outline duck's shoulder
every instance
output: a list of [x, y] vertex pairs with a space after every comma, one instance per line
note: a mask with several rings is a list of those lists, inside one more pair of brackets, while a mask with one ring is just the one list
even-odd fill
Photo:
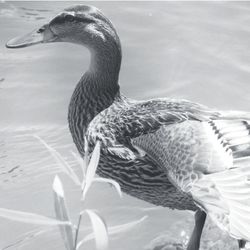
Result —
[[116, 140], [117, 135], [118, 131], [117, 124], [117, 120], [121, 121], [122, 117], [119, 115], [124, 109], [128, 109], [130, 104], [129, 105], [127, 99], [123, 98], [123, 99], [120, 98], [116, 100], [110, 106], [102, 111], [97, 115], [93, 118], [93, 119], [89, 124], [86, 133], [87, 138], [90, 143], [95, 143], [96, 139], [102, 141], [105, 145], [109, 145], [113, 144]]

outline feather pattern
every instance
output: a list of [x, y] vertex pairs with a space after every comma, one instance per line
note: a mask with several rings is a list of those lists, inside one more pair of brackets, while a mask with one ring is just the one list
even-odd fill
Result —
[[[165, 173], [168, 180], [176, 189], [180, 196], [187, 195], [192, 198], [196, 206], [206, 211], [220, 228], [227, 231], [234, 237], [240, 239], [250, 240], [250, 229], [248, 225], [250, 221], [250, 146], [249, 142], [250, 132], [249, 120], [241, 119], [250, 115], [241, 113], [234, 118], [222, 112], [214, 112], [203, 106], [186, 101], [165, 99], [146, 102], [131, 102], [127, 100], [122, 110], [114, 103], [110, 108], [93, 119], [87, 132], [90, 141], [102, 140], [104, 145], [110, 147], [119, 143], [119, 151], [112, 151], [113, 155], [120, 159], [135, 162], [141, 159], [150, 159], [155, 166]], [[101, 131], [115, 131], [114, 137], [108, 139]], [[102, 124], [103, 117], [109, 121], [98, 128], [95, 124]], [[128, 152], [132, 153], [133, 157], [123, 156], [121, 152]], [[104, 148], [102, 154], [106, 155], [112, 153]], [[173, 207], [178, 208], [178, 204], [173, 201]], [[138, 152], [143, 151], [143, 155]]]
[[68, 8], [38, 30], [22, 37], [12, 39], [5, 45], [9, 48], [17, 48], [29, 46], [39, 43], [54, 42], [69, 42], [86, 46], [91, 51], [91, 61], [90, 66], [77, 85], [71, 98], [68, 114], [69, 127], [75, 144], [80, 154], [84, 156], [86, 147], [85, 143], [89, 144], [88, 153], [93, 152], [96, 143], [100, 142], [101, 147], [99, 164], [96, 172], [103, 177], [116, 180], [120, 185], [123, 191], [131, 195], [156, 205], [179, 209], [197, 210], [199, 208], [206, 211], [218, 226], [227, 231], [236, 239], [250, 240], [250, 113], [240, 112], [219, 112], [189, 101], [164, 98], [145, 101], [136, 101], [128, 99], [121, 95], [118, 81], [122, 55], [120, 40], [112, 23], [97, 8], [81, 5], [77, 5]]
[[[195, 210], [199, 207], [207, 212], [222, 229], [227, 230], [233, 237], [241, 239], [249, 239], [250, 233], [249, 186], [250, 180], [250, 114], [242, 112], [218, 112], [201, 105], [184, 100], [169, 99], [165, 98], [145, 101], [134, 101], [126, 98], [120, 94], [118, 80], [121, 61], [121, 47], [119, 38], [111, 22], [97, 9], [84, 6], [77, 6], [66, 9], [66, 16], [70, 13], [75, 22], [82, 22], [85, 27], [70, 25], [70, 35], [74, 26], [78, 35], [69, 41], [86, 45], [91, 50], [91, 64], [89, 69], [80, 80], [72, 96], [69, 108], [69, 126], [74, 141], [80, 153], [84, 156], [84, 140], [85, 134], [90, 145], [89, 150], [92, 152], [97, 141], [101, 142], [100, 162], [96, 172], [103, 177], [114, 179], [119, 182], [123, 191], [153, 204], [173, 208]], [[59, 20], [54, 28], [66, 23]], [[59, 18], [65, 18], [62, 13]]]
[[[184, 192], [191, 194], [195, 201], [196, 205], [207, 211], [218, 226], [227, 231], [234, 237], [240, 239], [250, 240], [250, 230], [249, 226], [250, 218], [250, 150], [248, 138], [250, 133], [249, 121], [236, 119], [230, 120], [224, 119], [223, 114], [216, 117], [211, 117], [209, 121], [205, 120], [201, 121], [191, 119], [184, 121], [171, 124], [163, 125], [156, 131], [152, 133], [148, 133], [132, 139], [134, 145], [143, 149], [157, 165], [166, 170], [169, 180], [178, 188]], [[234, 141], [237, 140], [237, 147]]]

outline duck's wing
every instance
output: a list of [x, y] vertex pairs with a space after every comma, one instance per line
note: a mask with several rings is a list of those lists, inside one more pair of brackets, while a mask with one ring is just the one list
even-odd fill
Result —
[[[102, 122], [102, 126], [97, 126], [100, 128], [97, 132], [94, 125], [92, 126], [94, 135], [105, 134], [105, 131], [112, 131], [112, 134], [115, 138], [115, 142], [112, 146], [107, 148], [109, 153], [116, 157], [128, 160], [132, 160], [138, 157], [138, 153], [141, 157], [143, 154], [136, 145], [132, 145], [133, 139], [137, 138], [137, 139], [141, 138], [140, 136], [154, 133], [164, 125], [178, 124], [188, 120], [203, 121], [208, 121], [216, 118], [221, 114], [202, 105], [185, 100], [163, 98], [161, 99], [155, 99], [147, 101], [131, 101], [127, 102], [120, 107], [120, 103], [113, 105], [113, 107], [103, 111], [102, 117], [108, 117], [104, 120], [108, 120], [105, 125]], [[95, 124], [100, 123], [98, 120]], [[104, 138], [96, 138], [101, 140]]]
[[144, 134], [150, 133], [157, 130], [163, 125], [173, 124], [182, 122], [188, 120], [207, 121], [211, 119], [214, 119], [220, 116], [219, 112], [212, 110], [202, 105], [185, 100], [173, 99], [161, 98], [163, 99], [155, 99], [147, 101], [138, 102], [128, 105], [127, 110], [126, 108], [118, 112], [116, 121], [118, 125], [119, 125], [123, 132], [123, 136], [134, 137]]
[[[216, 224], [236, 238], [250, 240], [250, 114], [235, 112], [226, 113], [210, 111], [210, 110], [202, 106], [188, 102], [166, 103], [164, 112], [164, 104], [156, 105], [151, 102], [137, 105], [121, 113], [123, 116], [125, 128], [124, 135], [132, 146], [136, 149], [144, 153], [161, 168], [166, 171], [171, 182], [178, 188], [184, 192], [191, 194], [198, 205], [209, 214]], [[141, 110], [135, 110], [141, 107]]]
[[[211, 119], [215, 119], [220, 116], [219, 112], [209, 109], [202, 105], [185, 100], [161, 98], [163, 99], [155, 99], [147, 101], [136, 102], [128, 102], [120, 108], [120, 103], [113, 105], [113, 107], [102, 112], [102, 117], [106, 117], [107, 122], [102, 124], [102, 126], [98, 126], [98, 131], [96, 131], [96, 126], [92, 126], [93, 130], [93, 135], [98, 135], [105, 134], [105, 131], [112, 131], [111, 135], [116, 138], [112, 146], [107, 148], [110, 154], [113, 154], [113, 156], [123, 158], [129, 160], [135, 159], [137, 156], [135, 153], [143, 154], [142, 150], [138, 152], [136, 144], [131, 145], [136, 137], [137, 141], [143, 135], [153, 135], [153, 133], [157, 131], [163, 126], [178, 124], [189, 120], [198, 121], [210, 121]], [[99, 120], [93, 124], [100, 124]], [[101, 140], [104, 138], [96, 138]]]

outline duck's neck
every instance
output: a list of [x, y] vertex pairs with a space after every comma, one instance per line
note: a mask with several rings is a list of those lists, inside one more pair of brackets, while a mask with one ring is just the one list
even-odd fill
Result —
[[75, 89], [70, 102], [68, 116], [69, 127], [74, 141], [80, 153], [84, 155], [84, 137], [87, 127], [93, 118], [99, 113], [110, 106], [114, 101], [115, 99], [120, 97], [118, 80], [121, 61], [121, 52], [120, 47], [115, 44], [111, 43], [107, 46], [91, 51], [91, 62], [89, 70], [84, 74]]

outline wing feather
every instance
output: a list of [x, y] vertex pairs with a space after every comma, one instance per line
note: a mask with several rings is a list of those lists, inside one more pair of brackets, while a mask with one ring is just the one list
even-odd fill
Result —
[[[227, 231], [236, 238], [250, 240], [250, 141], [250, 114], [242, 112], [216, 112], [201, 105], [183, 100], [158, 99], [144, 102], [131, 102], [124, 108], [111, 113], [111, 117], [107, 117], [109, 113], [105, 112], [105, 120], [109, 121], [95, 131], [94, 135], [105, 135], [106, 131], [116, 131], [110, 140], [105, 140], [109, 154], [132, 161], [139, 157], [149, 157], [153, 163], [166, 173], [169, 180], [177, 189], [192, 196], [197, 205], [206, 211], [218, 226]], [[121, 145], [117, 149], [116, 145]]]
[[249, 120], [220, 120], [200, 121], [189, 120], [178, 123], [163, 126], [154, 133], [143, 135], [132, 140], [134, 145], [141, 148], [162, 168], [167, 172], [169, 178], [175, 186], [183, 191], [192, 195], [198, 206], [205, 210], [219, 227], [238, 239], [250, 240], [250, 149], [248, 141], [250, 134]]

